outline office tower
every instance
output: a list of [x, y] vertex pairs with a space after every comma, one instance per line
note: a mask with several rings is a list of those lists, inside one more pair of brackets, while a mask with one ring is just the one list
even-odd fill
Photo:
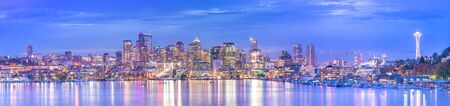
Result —
[[261, 62], [260, 59], [261, 61], [260, 57], [261, 57], [260, 53], [260, 49], [258, 49], [257, 42], [257, 40], [252, 38], [250, 38], [250, 42], [251, 44], [249, 52], [250, 56], [250, 62], [253, 63]]
[[235, 47], [234, 43], [230, 42], [226, 42], [224, 43], [223, 44], [224, 49], [223, 53], [224, 51], [223, 64], [224, 70], [230, 71], [234, 71], [236, 68], [236, 59], [237, 61], [236, 57], [238, 49]]
[[310, 44], [308, 46], [307, 44], [306, 59], [306, 65], [309, 66], [313, 66], [313, 68], [316, 64], [316, 60], [317, 62], [316, 58], [315, 49], [314, 45]]
[[155, 61], [159, 63], [163, 62], [163, 58], [162, 55], [163, 57], [162, 53], [164, 48], [163, 48], [160, 46], [156, 46], [153, 53], [154, 54], [153, 57], [153, 61]]
[[194, 38], [196, 39], [191, 43], [188, 46], [187, 61], [188, 67], [189, 69], [193, 69], [194, 65], [194, 64], [196, 61], [200, 61], [200, 56], [198, 52], [200, 52], [202, 48], [201, 49], [201, 44], [199, 39], [198, 38]]
[[293, 59], [294, 63], [301, 64], [303, 64], [303, 60], [302, 51], [303, 53], [302, 49], [301, 44], [297, 44], [293, 46], [293, 47], [294, 58]]
[[144, 41], [142, 40], [137, 40], [136, 43], [136, 47], [134, 47], [138, 50], [135, 51], [136, 58], [135, 56], [136, 59], [133, 61], [138, 61], [147, 62], [149, 61], [149, 57], [148, 50], [147, 46], [144, 45]]
[[289, 51], [282, 51], [282, 53], [280, 57], [278, 58], [283, 61], [284, 66], [288, 65], [288, 64], [292, 63], [292, 56], [287, 52]]
[[28, 45], [27, 50], [27, 57], [31, 57], [33, 54], [33, 49], [32, 45]]
[[144, 47], [145, 46], [148, 52], [148, 53], [147, 55], [151, 53], [152, 53], [153, 49], [152, 44], [152, 36], [153, 35], [149, 34], [143, 32], [140, 32], [139, 35], [139, 39], [142, 43]]
[[115, 53], [116, 59], [116, 64], [119, 65], [122, 63], [122, 51], [118, 50], [120, 51], [118, 51]]
[[131, 62], [132, 56], [132, 52], [133, 50], [132, 45], [132, 41], [130, 40], [124, 40], [123, 45], [123, 63], [127, 63]]
[[172, 53], [173, 51], [173, 57], [174, 55], [173, 59], [174, 58], [176, 62], [185, 62], [186, 58], [186, 55], [184, 49], [184, 44], [182, 42], [178, 42], [175, 44], [175, 48], [174, 46]]
[[70, 51], [65, 51], [64, 56], [64, 60], [67, 61], [71, 61], [72, 59], [72, 52]]
[[108, 61], [109, 53], [104, 53], [102, 57], [102, 61], [103, 63], [107, 63]]
[[139, 51], [139, 47], [135, 46], [132, 46], [131, 55], [131, 62], [134, 62], [141, 61], [140, 58], [141, 60], [139, 53], [140, 55]]
[[417, 30], [414, 34], [416, 46], [415, 58], [417, 59], [421, 57], [420, 50], [420, 39], [422, 35], [423, 34], [418, 31]]
[[211, 60], [223, 60], [223, 46], [215, 46], [211, 48], [210, 52], [211, 56]]

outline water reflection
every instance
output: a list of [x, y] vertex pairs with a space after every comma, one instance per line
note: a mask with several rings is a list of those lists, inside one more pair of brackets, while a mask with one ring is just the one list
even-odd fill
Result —
[[177, 106], [190, 105], [194, 106], [203, 105], [248, 105], [252, 106], [269, 105], [293, 105], [334, 106], [340, 106], [344, 105], [353, 106], [388, 106], [392, 105], [415, 106], [440, 106], [449, 104], [450, 96], [448, 92], [440, 90], [417, 90], [395, 89], [374, 89], [342, 88], [316, 87], [268, 81], [252, 80], [221, 80], [210, 83], [209, 81], [195, 80], [190, 81], [134, 81], [112, 82], [76, 82], [54, 83], [0, 83], [0, 106], [7, 106], [45, 105], [50, 106], [70, 105], [81, 106], [89, 105], [126, 106], [156, 105], [161, 106]]

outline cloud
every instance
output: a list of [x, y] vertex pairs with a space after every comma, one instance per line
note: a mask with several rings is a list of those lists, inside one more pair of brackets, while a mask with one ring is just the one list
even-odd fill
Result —
[[211, 15], [226, 14], [238, 12], [237, 10], [224, 10], [216, 8], [211, 8], [213, 9], [201, 10], [190, 10], [184, 11], [181, 13], [185, 15], [200, 16]]
[[351, 18], [368, 19], [374, 18], [380, 16], [380, 13], [386, 13], [398, 11], [398, 10], [392, 7], [390, 7], [386, 5], [382, 5], [377, 3], [373, 1], [368, 1], [350, 0], [345, 0], [341, 1], [331, 1], [333, 2], [328, 1], [324, 1], [317, 3], [322, 6], [327, 6], [331, 8], [327, 14], [329, 15], [338, 16], [342, 16]]
[[61, 27], [68, 27], [75, 28], [88, 27], [94, 26], [96, 24], [60, 24]]
[[7, 20], [25, 20], [38, 21], [36, 20], [42, 21], [61, 20], [69, 20], [87, 18], [93, 18], [97, 17], [102, 16], [102, 14], [96, 13], [92, 13], [79, 11], [65, 10], [58, 9], [40, 8], [17, 8], [19, 9], [6, 10], [0, 11], [0, 19]]
[[272, 7], [278, 2], [275, 1], [262, 1], [258, 3], [258, 7], [262, 7], [265, 8], [263, 7], [268, 8]]

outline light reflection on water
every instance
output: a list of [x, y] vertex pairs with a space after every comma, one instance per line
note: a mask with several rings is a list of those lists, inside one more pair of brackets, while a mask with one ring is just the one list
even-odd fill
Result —
[[380, 89], [339, 88], [321, 87], [305, 86], [293, 84], [268, 81], [254, 80], [221, 80], [211, 83], [208, 81], [197, 80], [185, 81], [159, 81], [132, 81], [110, 82], [75, 82], [53, 83], [0, 83], [0, 106], [32, 106], [36, 105], [57, 106], [67, 105], [68, 106], [95, 106], [99, 105], [110, 106], [136, 106], [147, 105], [170, 106], [178, 106], [189, 105], [193, 106], [204, 105], [248, 105], [252, 106], [269, 105], [277, 106], [280, 105], [295, 105], [332, 106], [389, 106], [393, 105], [398, 106], [447, 106], [450, 101], [450, 92], [439, 90]]

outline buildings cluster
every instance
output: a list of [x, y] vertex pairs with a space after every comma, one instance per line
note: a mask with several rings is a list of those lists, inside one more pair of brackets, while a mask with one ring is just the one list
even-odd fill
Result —
[[[326, 64], [319, 65], [317, 62], [316, 47], [312, 44], [307, 44], [304, 49], [301, 44], [294, 44], [291, 50], [282, 50], [278, 58], [269, 58], [258, 46], [258, 41], [254, 38], [250, 38], [248, 51], [237, 47], [234, 42], [227, 42], [208, 48], [204, 48], [199, 38], [195, 38], [193, 41], [186, 45], [182, 42], [178, 42], [165, 46], [154, 46], [152, 42], [153, 37], [151, 34], [140, 32], [134, 42], [131, 39], [122, 41], [123, 49], [119, 50], [112, 54], [108, 53], [98, 54], [76, 55], [69, 51], [64, 52], [64, 54], [45, 54], [34, 53], [31, 45], [26, 48], [26, 56], [20, 57], [14, 57], [4, 56], [0, 57], [0, 79], [4, 80], [19, 79], [44, 80], [119, 80], [152, 79], [182, 78], [197, 79], [218, 79], [259, 78], [282, 79], [290, 78], [310, 80], [312, 79], [329, 80], [336, 80], [355, 76], [363, 80], [378, 80], [380, 77], [376, 75], [386, 74], [382, 69], [386, 67], [395, 65], [395, 61], [387, 61], [387, 56], [383, 55], [379, 57], [370, 57], [368, 61], [364, 61], [362, 53], [353, 53], [354, 59], [354, 64], [350, 65], [345, 59], [335, 59]], [[422, 34], [415, 33], [416, 38]], [[415, 53], [420, 56], [420, 51]]]

